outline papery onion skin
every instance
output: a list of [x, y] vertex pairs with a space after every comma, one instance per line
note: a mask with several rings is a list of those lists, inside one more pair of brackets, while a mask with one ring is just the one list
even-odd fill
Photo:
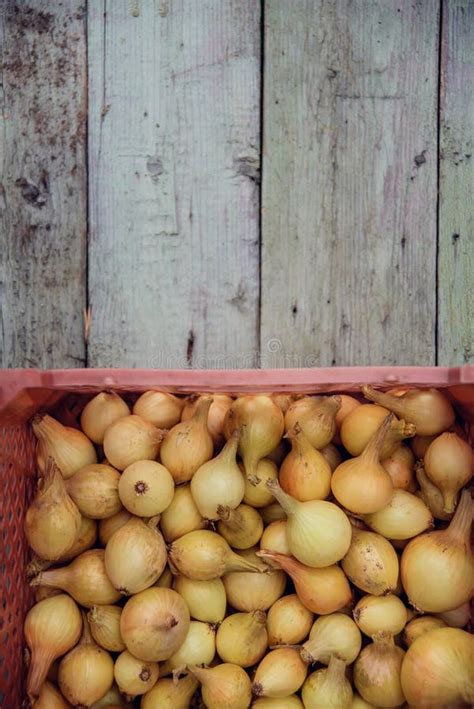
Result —
[[336, 426], [335, 417], [340, 408], [341, 404], [340, 397], [336, 396], [318, 397], [306, 397], [295, 402], [289, 407], [285, 415], [285, 428], [287, 432], [291, 429], [298, 423], [311, 445], [318, 450], [323, 448], [330, 443], [336, 432]]
[[45, 681], [41, 686], [38, 698], [34, 702], [32, 705], [32, 709], [70, 709], [71, 705], [65, 699], [61, 694], [55, 685], [48, 681]]
[[158, 679], [160, 673], [158, 664], [153, 662], [147, 662], [141, 661], [131, 655], [128, 651], [124, 651], [116, 658], [114, 666], [114, 677], [121, 693], [125, 694], [128, 699], [143, 694], [151, 689]]
[[119, 606], [109, 605], [103, 605], [101, 606], [93, 606], [87, 615], [91, 634], [96, 643], [101, 647], [111, 652], [122, 652], [126, 648], [120, 633], [120, 619], [122, 610]]
[[468, 483], [472, 476], [472, 450], [468, 443], [455, 433], [444, 432], [429, 445], [424, 457], [424, 467], [426, 474], [432, 483], [439, 489], [443, 496], [445, 512], [450, 513], [454, 511], [456, 499], [460, 489]]
[[201, 683], [201, 693], [203, 701], [207, 709], [245, 709], [250, 706], [251, 698], [251, 684], [247, 674], [241, 667], [228, 663], [223, 663], [211, 668], [200, 668], [194, 665], [187, 666], [189, 670], [196, 676]]
[[94, 546], [97, 538], [97, 525], [96, 521], [81, 515], [81, 526], [77, 537], [73, 545], [69, 548], [67, 552], [57, 559], [57, 563], [65, 563], [70, 561], [78, 555]]
[[121, 471], [125, 470], [128, 466], [140, 460], [155, 460], [157, 456], [163, 436], [163, 431], [157, 428], [139, 416], [133, 414], [119, 419], [106, 429], [104, 437], [103, 446], [106, 457], [112, 466]]
[[170, 589], [152, 587], [137, 594], [128, 600], [122, 611], [120, 628], [122, 637], [129, 652], [139, 659], [153, 662], [166, 660], [177, 650], [184, 640], [188, 632], [190, 620], [189, 611], [185, 602], [176, 592]]
[[191, 617], [202, 622], [213, 623], [219, 623], [225, 618], [227, 599], [223, 581], [219, 578], [203, 581], [190, 579], [181, 575], [175, 577], [174, 588], [183, 598], [187, 602]]
[[332, 656], [336, 657], [348, 664], [354, 662], [360, 652], [362, 641], [361, 634], [355, 622], [348, 616], [342, 613], [332, 613], [332, 614], [319, 617], [313, 624], [308, 640], [303, 644], [300, 653], [303, 660], [309, 664], [320, 662], [328, 666]]
[[403, 650], [394, 644], [392, 638], [371, 643], [363, 648], [354, 665], [354, 683], [357, 690], [364, 699], [380, 707], [397, 707], [404, 703], [405, 699], [400, 678], [400, 671], [405, 654]]
[[438, 614], [438, 617], [444, 621], [449, 627], [464, 628], [471, 618], [470, 602], [466, 602], [460, 606], [449, 611]]
[[102, 545], [105, 546], [113, 534], [130, 520], [132, 516], [125, 508], [121, 508], [117, 513], [106, 519], [100, 520], [99, 525], [99, 538]]
[[132, 464], [125, 469], [119, 479], [118, 490], [121, 502], [130, 513], [142, 517], [152, 517], [161, 513], [171, 504], [175, 489], [173, 478], [166, 468], [158, 462], [143, 460]]
[[470, 532], [472, 521], [472, 501], [469, 492], [465, 490], [462, 494], [455, 514], [448, 528], [423, 534], [411, 540], [402, 553], [401, 566], [401, 577], [403, 586], [411, 604], [416, 609], [431, 613], [441, 613], [458, 607], [470, 599], [474, 582], [474, 562], [470, 542]]
[[226, 592], [228, 603], [239, 612], [251, 612], [259, 610], [266, 610], [283, 595], [286, 585], [286, 574], [278, 568], [268, 573], [268, 567], [256, 554], [257, 548], [239, 552], [239, 556], [256, 564], [260, 570], [265, 573], [256, 574], [244, 571], [227, 573], [222, 577]]
[[158, 587], [165, 588], [172, 588], [173, 584], [174, 576], [169, 566], [166, 565], [162, 573], [154, 585]]
[[188, 632], [183, 642], [180, 646], [160, 667], [160, 672], [163, 677], [176, 670], [180, 670], [184, 667], [189, 664], [207, 665], [213, 661], [216, 651], [216, 632], [215, 627], [208, 623], [191, 620]]
[[414, 454], [416, 459], [423, 459], [428, 448], [431, 443], [436, 437], [435, 435], [427, 436], [421, 436], [417, 434], [410, 442], [410, 446]]
[[[209, 410], [207, 425], [214, 442], [215, 448], [220, 448], [223, 444], [225, 440], [223, 431], [224, 427], [224, 422], [226, 414], [233, 402], [233, 398], [225, 394], [220, 394], [212, 393], [213, 400]], [[191, 397], [185, 401], [181, 416], [181, 421], [185, 421], [192, 417], [196, 409], [199, 398]]]
[[[257, 463], [256, 474], [258, 481], [256, 484], [252, 484], [244, 475], [245, 490], [243, 500], [244, 503], [256, 508], [261, 508], [265, 507], [273, 502], [273, 496], [266, 486], [267, 479], [278, 479], [278, 469], [274, 461], [267, 458], [263, 458]], [[242, 473], [244, 473], [244, 468], [241, 466]]]
[[63, 478], [67, 479], [84, 466], [97, 462], [97, 456], [94, 446], [84, 433], [74, 428], [65, 426], [47, 414], [36, 414], [31, 421], [33, 431], [38, 440], [37, 451], [37, 464], [41, 473], [45, 472], [48, 458], [52, 458], [62, 473]]
[[354, 528], [353, 527], [352, 542], [348, 552], [342, 561], [342, 567], [345, 573], [355, 586], [369, 594], [380, 596], [392, 592], [396, 589], [399, 575], [399, 564], [397, 555], [393, 547], [388, 540], [376, 533]]
[[269, 646], [282, 645], [293, 645], [301, 642], [307, 637], [313, 622], [313, 613], [306, 608], [301, 602], [296, 594], [290, 594], [282, 597], [275, 602], [270, 608], [267, 615], [267, 620], [268, 642]]
[[96, 702], [92, 705], [91, 709], [129, 709], [130, 706], [128, 702], [125, 701], [120, 693], [116, 684], [113, 684], [111, 688], [100, 700]]
[[396, 596], [392, 594], [384, 596], [378, 596], [366, 595], [358, 602], [353, 612], [354, 619], [362, 632], [366, 635], [372, 638], [382, 635], [389, 635], [394, 636], [400, 633], [406, 625], [408, 618], [407, 610], [401, 600]]
[[292, 444], [292, 449], [281, 465], [279, 473], [279, 481], [283, 490], [300, 501], [323, 500], [328, 496], [330, 491], [331, 469], [329, 464], [321, 453], [313, 447], [297, 423], [287, 434]]
[[301, 660], [298, 650], [284, 647], [276, 649], [271, 651], [262, 659], [257, 668], [252, 686], [253, 694], [258, 697], [265, 696], [278, 698], [287, 696], [296, 692], [302, 685], [306, 677], [307, 671], [307, 665]]
[[350, 709], [352, 703], [353, 693], [351, 685], [345, 675], [345, 663], [337, 658], [332, 656], [329, 667], [317, 670], [309, 676], [303, 686], [302, 695], [305, 709], [324, 709], [328, 708], [339, 709]]
[[204, 529], [207, 525], [207, 521], [201, 516], [192, 496], [190, 485], [186, 484], [178, 487], [175, 490], [174, 496], [170, 504], [161, 515], [160, 526], [164, 537], [167, 542], [172, 542], [190, 532], [200, 529]]
[[82, 468], [66, 481], [66, 489], [78, 508], [81, 514], [92, 519], [106, 519], [119, 512], [122, 506], [118, 492], [120, 473], [111, 466], [99, 464], [92, 464]]
[[103, 391], [98, 394], [86, 404], [81, 414], [80, 420], [82, 429], [88, 438], [97, 444], [102, 444], [106, 428], [123, 416], [129, 415], [130, 411], [128, 406], [122, 398], [116, 393], [112, 391]]
[[275, 521], [287, 519], [286, 513], [280, 504], [275, 502], [262, 508], [260, 513], [265, 525], [267, 525]]
[[232, 548], [241, 550], [250, 548], [256, 545], [260, 541], [263, 531], [263, 521], [257, 510], [247, 505], [243, 504], [234, 509], [220, 505], [216, 508], [219, 516], [217, 528], [218, 533], [227, 541]]
[[141, 700], [140, 709], [188, 709], [192, 697], [199, 684], [198, 680], [193, 675], [189, 674], [179, 679], [169, 679], [167, 678], [159, 679], [155, 686], [144, 695]]
[[363, 404], [356, 408], [346, 416], [341, 427], [340, 434], [342, 443], [351, 456], [357, 456], [361, 454], [372, 436], [390, 413], [388, 409], [374, 404]]
[[412, 492], [416, 491], [416, 483], [414, 469], [415, 459], [411, 450], [408, 446], [402, 443], [397, 448], [390, 456], [382, 460], [382, 465], [391, 477], [394, 489], [400, 489]]
[[251, 667], [261, 660], [268, 646], [268, 636], [266, 628], [266, 615], [264, 611], [256, 611], [252, 613], [237, 613], [229, 615], [220, 625], [216, 636], [216, 649], [222, 661], [238, 665], [244, 668]]
[[186, 401], [166, 392], [152, 391], [146, 391], [138, 398], [133, 407], [133, 414], [138, 415], [158, 428], [163, 429], [169, 429], [180, 421], [182, 411]]
[[276, 552], [287, 555], [291, 555], [286, 532], [287, 520], [283, 519], [272, 522], [265, 528], [260, 541], [260, 548]]
[[71, 598], [65, 594], [60, 594], [51, 598], [44, 599], [31, 608], [25, 619], [24, 631], [25, 639], [31, 654], [27, 680], [27, 694], [31, 701], [38, 697], [43, 683], [54, 660], [70, 650], [78, 642], [82, 629], [82, 620], [80, 612], [77, 606]]
[[363, 521], [374, 531], [389, 539], [403, 540], [412, 538], [433, 527], [433, 517], [430, 510], [420, 498], [404, 490], [394, 489], [392, 498], [387, 506], [376, 512], [362, 516]]
[[427, 616], [414, 617], [405, 627], [403, 634], [403, 640], [406, 646], [408, 647], [419, 637], [430, 631], [443, 627], [447, 627], [446, 623], [441, 619], [434, 616]]
[[336, 425], [338, 429], [340, 429], [344, 420], [352, 411], [360, 406], [362, 403], [355, 398], [349, 395], [344, 394], [340, 394], [340, 407], [336, 414], [335, 419]]
[[342, 461], [342, 456], [340, 451], [333, 443], [329, 443], [329, 444], [320, 450], [321, 453], [328, 463], [330, 467], [332, 473], [338, 466]]
[[408, 704], [422, 707], [443, 706], [456, 706], [463, 701], [471, 705], [474, 701], [474, 676], [473, 672], [474, 644], [474, 636], [462, 630], [453, 628], [439, 628], [431, 631], [417, 638], [408, 649], [401, 670], [401, 682]]
[[378, 709], [374, 705], [370, 703], [365, 701], [358, 693], [354, 693], [351, 706], [351, 709]]

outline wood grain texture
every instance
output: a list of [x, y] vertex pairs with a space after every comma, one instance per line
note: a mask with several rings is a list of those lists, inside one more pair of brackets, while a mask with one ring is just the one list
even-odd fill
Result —
[[439, 274], [438, 331], [438, 362], [441, 366], [474, 363], [474, 216], [473, 203], [474, 185], [474, 0], [443, 0], [443, 13], [441, 53], [440, 132]]
[[51, 3], [46, 0], [3, 0], [0, 6], [0, 33], [3, 89], [0, 98], [0, 228], [1, 232], [0, 275], [0, 360], [3, 367], [79, 367], [84, 365], [83, 311], [86, 299], [86, 186], [85, 169], [86, 85], [86, 55], [84, 3], [79, 0]]
[[265, 46], [261, 345], [270, 366], [413, 364], [435, 363], [438, 27], [438, 3], [378, 1], [268, 0], [265, 4]]
[[259, 204], [258, 200], [260, 83], [260, 7], [254, 0], [162, 0], [155, 2], [140, 0], [90, 0], [88, 18], [89, 64], [89, 184], [90, 216], [89, 285], [92, 316], [88, 355], [89, 366], [202, 367], [254, 366], [258, 341]]

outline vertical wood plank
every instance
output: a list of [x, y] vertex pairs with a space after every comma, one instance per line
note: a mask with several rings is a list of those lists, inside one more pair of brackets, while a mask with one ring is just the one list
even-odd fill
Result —
[[474, 167], [474, 0], [443, 0], [443, 15], [441, 53], [440, 133], [440, 176], [438, 294], [438, 364], [443, 365], [456, 365], [474, 362], [474, 221], [473, 217]]
[[271, 366], [403, 364], [433, 364], [435, 360], [436, 270], [437, 111], [439, 3], [435, 2], [396, 2], [392, 0], [328, 1], [318, 0], [267, 0], [265, 4], [265, 42], [262, 273], [262, 352]]
[[83, 311], [86, 300], [86, 175], [85, 171], [86, 71], [85, 10], [82, 0], [70, 0], [66, 3], [51, 3], [46, 0], [3, 0], [0, 11], [0, 27], [2, 87], [0, 97], [0, 223], [1, 237], [0, 270], [0, 358], [2, 367], [76, 367], [85, 365], [85, 348], [83, 329]]
[[255, 0], [159, 0], [90, 0], [88, 18], [90, 114], [89, 119], [90, 251], [89, 291], [92, 316], [88, 355], [90, 366], [206, 367], [253, 366], [258, 345], [259, 200], [260, 8]]

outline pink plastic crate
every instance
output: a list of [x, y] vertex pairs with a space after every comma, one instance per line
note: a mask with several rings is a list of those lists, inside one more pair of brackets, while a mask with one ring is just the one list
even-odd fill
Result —
[[9, 709], [20, 707], [24, 696], [23, 687], [24, 671], [23, 656], [24, 642], [22, 630], [23, 620], [32, 600], [24, 572], [29, 552], [23, 534], [23, 522], [26, 509], [34, 489], [35, 472], [34, 455], [34, 439], [27, 422], [37, 411], [51, 411], [69, 425], [68, 417], [75, 417], [89, 396], [106, 388], [131, 395], [154, 389], [176, 393], [205, 392], [251, 393], [256, 392], [293, 392], [297, 393], [356, 392], [366, 382], [383, 389], [396, 387], [421, 388], [433, 387], [445, 389], [455, 405], [458, 415], [470, 432], [474, 426], [474, 366], [452, 367], [364, 367], [268, 370], [156, 370], [98, 369], [42, 371], [36, 370], [4, 370], [0, 372], [0, 521], [2, 538], [0, 552], [0, 706]]

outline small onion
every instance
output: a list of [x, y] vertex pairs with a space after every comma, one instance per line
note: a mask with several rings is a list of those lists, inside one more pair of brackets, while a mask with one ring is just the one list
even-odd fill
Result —
[[252, 547], [258, 543], [263, 533], [263, 521], [257, 510], [247, 505], [243, 504], [234, 509], [218, 505], [217, 510], [219, 521], [217, 527], [218, 533], [235, 549], [247, 549]]
[[321, 453], [312, 446], [298, 423], [286, 434], [291, 442], [292, 448], [281, 465], [279, 475], [279, 481], [283, 490], [301, 502], [313, 500], [324, 500], [330, 493], [331, 469], [329, 464]]
[[174, 591], [170, 589], [152, 587], [135, 595], [127, 601], [122, 611], [120, 627], [122, 637], [129, 652], [139, 659], [154, 662], [166, 660], [178, 649], [183, 642], [188, 632], [190, 620], [189, 612], [185, 601]]
[[441, 491], [434, 485], [431, 482], [427, 476], [424, 469], [423, 463], [420, 461], [415, 466], [416, 477], [420, 488], [416, 493], [423, 501], [430, 510], [434, 518], [445, 521], [452, 519], [452, 513], [447, 513], [444, 509], [444, 500]]
[[157, 456], [164, 433], [149, 422], [136, 415], [129, 415], [121, 418], [108, 427], [105, 432], [103, 444], [104, 452], [111, 465], [121, 471], [133, 463], [142, 460], [155, 460]]
[[307, 637], [313, 622], [313, 613], [306, 608], [301, 602], [296, 594], [290, 594], [282, 597], [275, 602], [270, 608], [267, 615], [268, 644], [271, 646], [280, 645], [292, 645], [300, 643]]
[[193, 675], [189, 674], [179, 679], [169, 679], [167, 678], [159, 679], [152, 689], [142, 696], [140, 709], [188, 709], [192, 698], [199, 684], [197, 679]]
[[414, 537], [433, 526], [433, 518], [431, 512], [420, 498], [404, 490], [395, 489], [392, 498], [387, 506], [376, 512], [362, 516], [363, 521], [374, 531], [390, 539], [404, 540]]
[[260, 541], [260, 548], [263, 549], [280, 553], [280, 554], [291, 555], [286, 532], [287, 520], [285, 519], [272, 522], [265, 528]]
[[370, 439], [379, 428], [390, 412], [385, 408], [372, 404], [363, 404], [358, 407], [356, 407], [345, 417], [341, 427], [340, 434], [342, 443], [351, 456], [359, 456], [367, 445]]
[[321, 453], [328, 463], [332, 473], [338, 466], [342, 461], [342, 456], [338, 448], [333, 444], [331, 443], [321, 449]]
[[203, 581], [190, 579], [185, 576], [175, 576], [174, 588], [183, 598], [187, 603], [191, 617], [202, 622], [213, 623], [220, 623], [225, 617], [227, 599], [224, 585], [222, 580], [218, 578]]
[[343, 394], [339, 394], [340, 402], [340, 407], [336, 414], [335, 419], [336, 425], [338, 429], [340, 429], [345, 418], [355, 409], [360, 406], [361, 406], [361, 402], [349, 395]]
[[439, 628], [424, 634], [413, 642], [408, 649], [401, 670], [401, 682], [406, 699], [410, 705], [429, 707], [436, 706], [453, 707], [463, 703], [470, 704], [474, 703], [474, 677], [473, 672], [474, 636], [462, 630], [453, 628]]
[[362, 641], [361, 634], [355, 622], [349, 617], [343, 613], [333, 613], [317, 619], [312, 626], [309, 638], [302, 646], [300, 653], [303, 660], [309, 664], [320, 662], [326, 665], [330, 664], [331, 657], [336, 657], [348, 664], [354, 662], [360, 651]]
[[94, 519], [105, 519], [119, 512], [122, 506], [118, 492], [118, 487], [121, 475], [111, 466], [99, 464], [91, 464], [81, 469], [66, 481], [66, 487], [70, 496], [74, 501], [82, 515]]
[[446, 623], [441, 619], [433, 616], [426, 615], [424, 616], [416, 617], [407, 624], [403, 632], [403, 640], [407, 647], [408, 647], [418, 638], [431, 631], [442, 627], [446, 627]]
[[152, 517], [161, 513], [170, 505], [174, 495], [174, 480], [166, 468], [156, 461], [141, 460], [134, 463], [126, 468], [120, 477], [118, 488], [118, 494], [123, 505], [130, 513], [142, 517]]
[[464, 628], [469, 621], [471, 616], [470, 609], [470, 603], [467, 602], [458, 607], [442, 613], [438, 614], [438, 617], [442, 619], [448, 626], [458, 628]]
[[267, 525], [274, 521], [287, 519], [286, 514], [282, 507], [279, 503], [274, 503], [261, 509], [260, 513], [265, 524]]
[[[258, 481], [256, 484], [251, 483], [245, 476], [245, 488], [243, 502], [253, 507], [258, 508], [265, 507], [273, 502], [273, 496], [266, 486], [267, 479], [278, 479], [278, 469], [274, 461], [267, 458], [263, 458], [257, 463], [256, 474]], [[244, 472], [243, 465], [242, 472]]]
[[285, 415], [285, 427], [287, 432], [294, 428], [297, 423], [313, 447], [320, 450], [330, 443], [336, 432], [336, 426], [335, 417], [341, 406], [341, 401], [339, 396], [334, 396], [320, 397], [305, 397], [294, 402], [288, 409]]
[[401, 668], [405, 653], [401, 648], [395, 645], [392, 637], [376, 640], [363, 648], [354, 665], [354, 683], [357, 690], [365, 700], [377, 706], [388, 707], [397, 707], [404, 703], [405, 698], [401, 684], [400, 675]]
[[187, 634], [183, 642], [180, 646], [161, 666], [160, 673], [165, 676], [175, 671], [182, 670], [186, 665], [190, 664], [207, 665], [212, 662], [216, 651], [216, 632], [214, 627], [207, 623], [191, 620]]
[[126, 649], [120, 633], [120, 621], [122, 610], [119, 606], [109, 605], [103, 605], [101, 606], [93, 606], [87, 615], [91, 634], [96, 643], [101, 647], [111, 652], [120, 652]]
[[399, 575], [399, 564], [397, 555], [393, 547], [388, 540], [378, 534], [359, 529], [353, 528], [351, 545], [348, 552], [342, 562], [342, 567], [345, 573], [355, 586], [365, 592], [378, 596], [392, 592], [396, 589]]
[[45, 472], [48, 459], [52, 458], [61, 472], [63, 477], [67, 479], [84, 466], [97, 462], [97, 456], [94, 446], [84, 433], [74, 428], [65, 426], [47, 414], [36, 414], [32, 420], [32, 429], [38, 441], [37, 452], [37, 464], [41, 473]]
[[266, 612], [258, 610], [251, 613], [236, 613], [228, 616], [220, 625], [216, 636], [216, 649], [222, 661], [232, 663], [245, 668], [253, 666], [261, 660], [268, 646], [268, 634], [265, 626], [266, 620]]
[[[232, 397], [225, 394], [218, 394], [212, 393], [213, 400], [209, 410], [208, 420], [207, 425], [214, 442], [214, 446], [217, 448], [221, 447], [225, 440], [223, 432], [225, 416], [233, 401]], [[181, 417], [181, 421], [185, 421], [192, 417], [195, 412], [199, 397], [189, 397], [185, 402]]]
[[383, 596], [377, 596], [365, 595], [357, 604], [353, 613], [354, 618], [359, 628], [366, 635], [372, 638], [377, 637], [381, 634], [394, 636], [399, 634], [403, 629], [407, 622], [407, 610], [401, 600], [393, 594]]
[[154, 662], [146, 662], [133, 657], [128, 651], [124, 651], [116, 658], [114, 666], [114, 676], [121, 693], [125, 694], [127, 698], [131, 699], [138, 695], [142, 695], [151, 689], [155, 684], [158, 679], [160, 673], [158, 663]]
[[65, 554], [61, 555], [57, 560], [58, 563], [65, 563], [70, 561], [74, 558], [90, 548], [95, 544], [97, 537], [97, 522], [91, 519], [83, 516], [81, 518], [81, 525], [78, 534], [74, 543]]
[[97, 444], [102, 444], [107, 427], [123, 416], [129, 415], [130, 411], [128, 406], [122, 398], [116, 393], [112, 391], [105, 391], [98, 394], [86, 404], [81, 414], [80, 420], [82, 429], [88, 438]]
[[117, 687], [114, 683], [110, 690], [99, 700], [92, 705], [90, 709], [129, 709], [129, 703], [124, 700]]
[[303, 686], [302, 693], [303, 702], [306, 709], [324, 709], [328, 708], [341, 709], [350, 709], [352, 705], [353, 691], [350, 683], [347, 679], [345, 673], [345, 663], [336, 657], [332, 657], [327, 668], [320, 669], [311, 674], [306, 680]]
[[169, 393], [156, 391], [147, 391], [138, 398], [133, 407], [133, 413], [137, 415], [161, 429], [169, 429], [180, 421], [181, 414], [185, 401]]
[[249, 707], [251, 700], [251, 685], [249, 677], [241, 667], [228, 663], [223, 663], [211, 668], [201, 668], [191, 664], [188, 668], [201, 684], [201, 692], [203, 701], [207, 709], [241, 709]]
[[417, 434], [410, 442], [410, 446], [413, 452], [416, 459], [423, 459], [428, 448], [431, 443], [436, 437], [435, 435], [425, 436], [421, 436]]
[[468, 443], [455, 433], [444, 432], [429, 445], [424, 457], [424, 466], [426, 474], [431, 482], [439, 489], [443, 497], [445, 512], [450, 513], [454, 511], [456, 499], [459, 492], [470, 480], [472, 476], [472, 459], [473, 452]]
[[392, 483], [394, 488], [414, 492], [416, 488], [416, 483], [414, 473], [414, 468], [415, 460], [412, 452], [409, 447], [404, 444], [400, 444], [390, 456], [382, 460], [382, 465], [391, 477]]
[[70, 709], [71, 705], [63, 697], [55, 685], [48, 681], [45, 681], [41, 686], [38, 697], [32, 705], [32, 709]]
[[161, 515], [160, 522], [160, 527], [164, 537], [167, 542], [171, 542], [183, 536], [192, 531], [204, 528], [207, 523], [199, 512], [192, 496], [190, 485], [186, 484], [178, 487], [175, 490], [174, 496], [170, 504]]
[[128, 522], [132, 516], [125, 508], [121, 508], [117, 513], [106, 519], [99, 520], [99, 538], [101, 543], [105, 546], [114, 533]]
[[255, 548], [239, 552], [239, 556], [257, 566], [264, 573], [256, 574], [246, 571], [233, 572], [225, 574], [222, 579], [225, 587], [228, 603], [238, 611], [249, 612], [260, 610], [266, 610], [279, 598], [283, 595], [286, 585], [286, 577], [284, 572], [276, 569], [269, 571], [267, 565], [256, 555]]
[[285, 697], [298, 691], [306, 678], [307, 670], [307, 666], [301, 659], [299, 653], [296, 649], [284, 647], [276, 649], [270, 652], [262, 659], [257, 668], [252, 686], [253, 694], [258, 697], [260, 696], [277, 697]]

